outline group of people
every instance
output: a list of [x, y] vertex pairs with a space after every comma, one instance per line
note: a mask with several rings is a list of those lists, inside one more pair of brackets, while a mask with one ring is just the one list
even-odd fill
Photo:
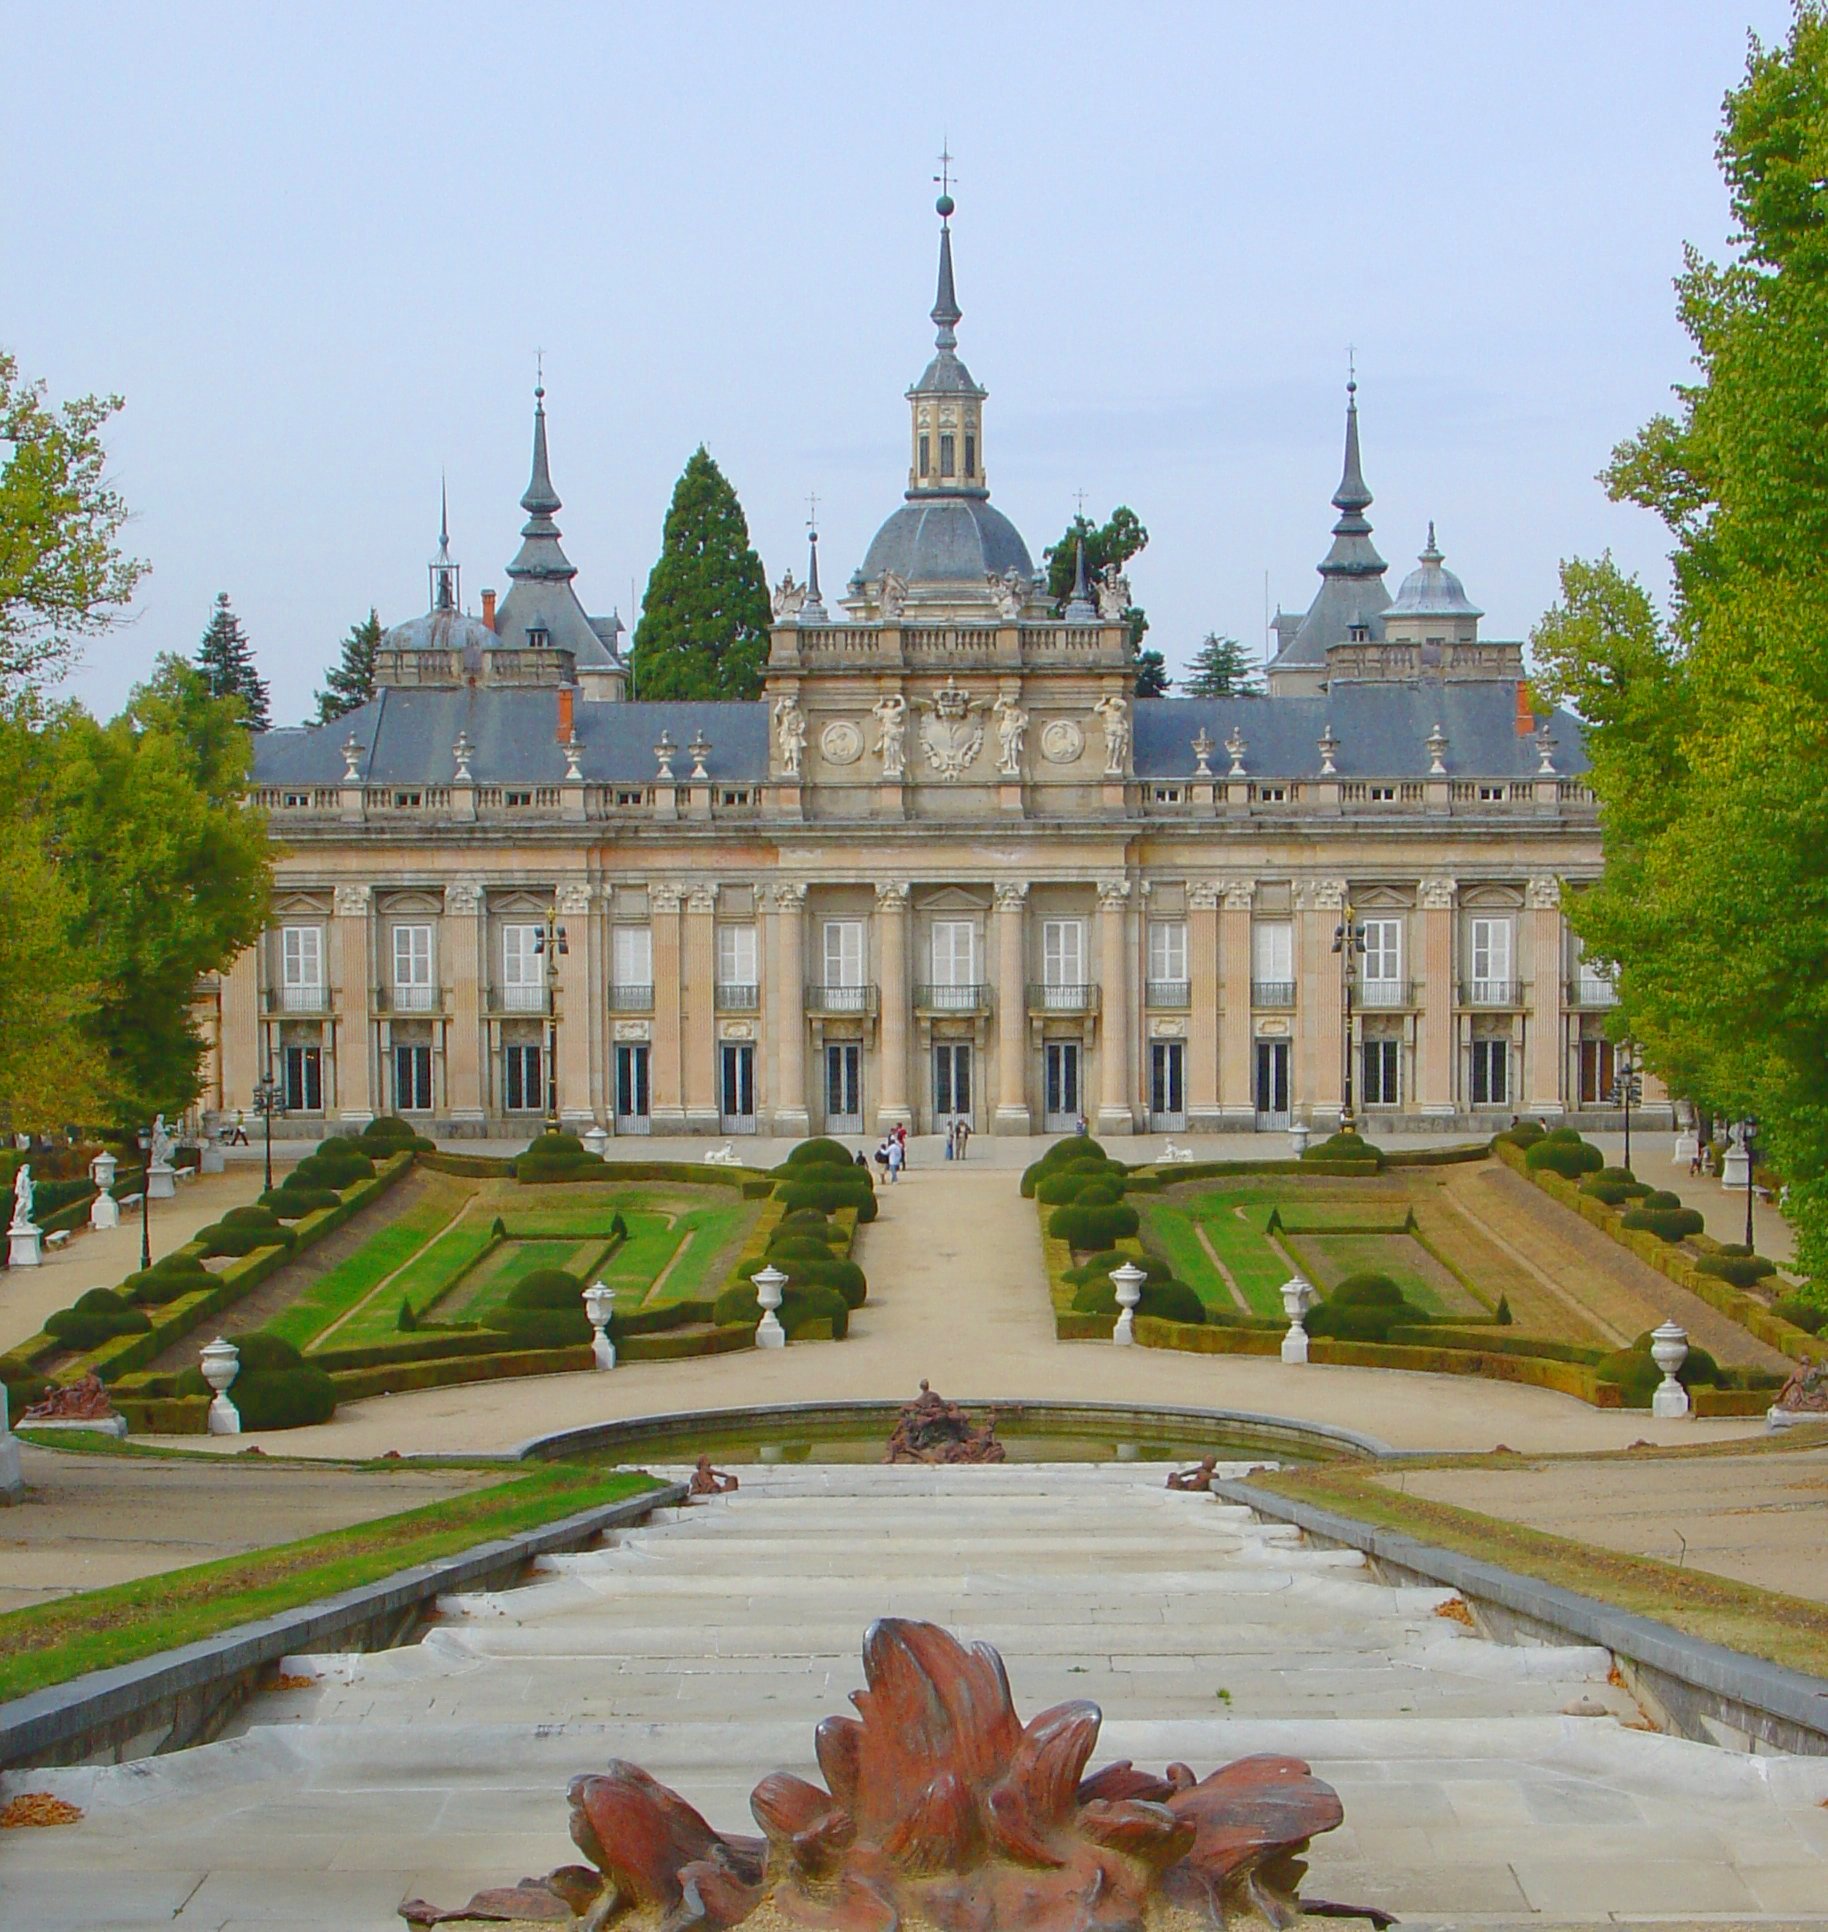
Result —
[[[899, 1123], [883, 1135], [873, 1153], [874, 1162], [891, 1183], [897, 1183], [908, 1162], [908, 1130], [905, 1124]], [[946, 1158], [950, 1160], [964, 1160], [973, 1130], [968, 1121], [960, 1116], [948, 1121], [945, 1131]], [[860, 1152], [857, 1161], [862, 1165], [864, 1157]]]

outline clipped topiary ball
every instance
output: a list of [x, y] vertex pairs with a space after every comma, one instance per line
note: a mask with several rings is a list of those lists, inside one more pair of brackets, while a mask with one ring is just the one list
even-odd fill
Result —
[[1113, 1248], [1093, 1256], [1088, 1260], [1064, 1272], [1063, 1278], [1074, 1287], [1108, 1279], [1110, 1273], [1127, 1263], [1135, 1265], [1142, 1269], [1148, 1282], [1158, 1282], [1172, 1278], [1172, 1269], [1167, 1262], [1151, 1254], [1136, 1254]]
[[1572, 1129], [1555, 1131], [1528, 1148], [1524, 1156], [1526, 1168], [1533, 1171], [1547, 1171], [1576, 1182], [1589, 1173], [1597, 1173], [1605, 1164], [1601, 1150], [1580, 1140]]
[[1622, 1225], [1628, 1229], [1650, 1232], [1665, 1242], [1673, 1243], [1704, 1230], [1704, 1217], [1699, 1211], [1685, 1208], [1638, 1207], [1627, 1211], [1622, 1218]]
[[1774, 1273], [1774, 1263], [1760, 1255], [1722, 1254], [1702, 1255], [1695, 1263], [1697, 1272], [1721, 1279], [1736, 1287], [1746, 1289]]
[[1331, 1291], [1328, 1300], [1336, 1306], [1389, 1306], [1402, 1304], [1404, 1299], [1400, 1286], [1390, 1275], [1375, 1271], [1359, 1271], [1342, 1278]]
[[1091, 1205], [1069, 1204], [1052, 1209], [1047, 1225], [1050, 1234], [1063, 1240], [1075, 1251], [1096, 1251], [1111, 1248], [1119, 1241], [1136, 1235], [1141, 1225], [1137, 1209], [1125, 1202]]
[[[506, 1298], [506, 1306], [522, 1309], [577, 1309], [582, 1316], [582, 1295], [584, 1284], [580, 1278], [564, 1270], [548, 1268], [531, 1271], [511, 1288]], [[587, 1322], [585, 1339], [589, 1339]]]

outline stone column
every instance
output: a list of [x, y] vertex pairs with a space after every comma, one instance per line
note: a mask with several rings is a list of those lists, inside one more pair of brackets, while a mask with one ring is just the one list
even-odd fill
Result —
[[487, 927], [482, 886], [475, 880], [455, 880], [445, 887], [440, 950], [443, 963], [450, 973], [451, 1003], [445, 1038], [445, 1111], [454, 1129], [481, 1131], [486, 1117], [490, 1084], [484, 1064], [483, 988], [488, 976], [484, 955]]
[[1232, 878], [1220, 881], [1219, 948], [1220, 985], [1223, 1008], [1220, 1033], [1219, 1108], [1222, 1124], [1234, 1128], [1255, 1127], [1254, 1060], [1251, 990], [1252, 960], [1251, 916], [1255, 887], [1250, 879]]
[[561, 1122], [569, 1131], [581, 1131], [595, 1123], [592, 1101], [591, 989], [594, 981], [592, 890], [584, 881], [568, 881], [557, 886], [554, 909], [565, 928], [567, 951], [555, 962], [560, 973], [557, 984], [558, 1020], [557, 1092]]
[[681, 887], [669, 883], [649, 886], [649, 901], [653, 990], [652, 1042], [650, 1058], [651, 1113], [654, 1132], [679, 1133], [686, 1131], [686, 1112], [682, 1082], [681, 941], [680, 931]]
[[907, 934], [910, 888], [906, 881], [886, 881], [876, 886], [881, 984], [879, 988], [878, 1132], [901, 1122], [913, 1127], [914, 1117], [909, 1105], [908, 1027], [911, 999], [907, 969]]
[[[1221, 1126], [1219, 1062], [1219, 922], [1220, 884], [1214, 880], [1194, 880], [1188, 887], [1188, 944], [1189, 1010], [1187, 1044], [1186, 1095], [1188, 1130], [1214, 1132]], [[1248, 992], [1244, 1005], [1248, 1020]]]
[[711, 884], [693, 886], [686, 899], [681, 987], [681, 1048], [684, 1058], [684, 1094], [687, 1131], [716, 1133], [720, 1118], [716, 1078], [715, 985], [714, 923], [717, 890]]
[[1127, 877], [1103, 879], [1098, 886], [1100, 942], [1101, 1010], [1101, 1095], [1095, 1128], [1099, 1134], [1127, 1134], [1135, 1131], [1135, 1119], [1131, 1092], [1130, 979], [1126, 916], [1132, 887]]
[[1417, 1060], [1417, 1101], [1422, 1115], [1450, 1116], [1455, 1112], [1456, 976], [1454, 917], [1457, 881], [1446, 876], [1421, 879], [1418, 889], [1420, 940], [1416, 949], [1421, 965], [1421, 1011], [1418, 1021]]
[[1343, 1104], [1344, 1065], [1343, 956], [1332, 951], [1333, 939], [1345, 913], [1346, 885], [1341, 880], [1320, 880], [1297, 887], [1295, 931], [1298, 1041], [1295, 1070], [1297, 1111], [1304, 1107], [1315, 1123], [1331, 1126], [1337, 1119]]
[[773, 1124], [776, 1135], [804, 1137], [811, 1130], [806, 1098], [806, 1036], [804, 946], [804, 911], [807, 887], [800, 881], [787, 881], [773, 885], [776, 968], [771, 989], [771, 1023], [777, 1072], [777, 1090], [773, 1098]]
[[998, 1096], [993, 1125], [997, 1134], [1027, 1135], [1032, 1125], [1026, 1094], [1027, 1039], [1024, 908], [1028, 887], [1025, 881], [999, 882], [995, 889], [998, 990], [997, 994]]
[[1530, 1115], [1554, 1117], [1564, 1111], [1563, 1085], [1565, 1056], [1562, 1043], [1562, 926], [1560, 882], [1553, 874], [1531, 876], [1526, 889], [1526, 914], [1531, 978], [1526, 1019], [1525, 1064], [1520, 1085]]
[[333, 933], [337, 994], [337, 1026], [335, 1065], [338, 1118], [356, 1125], [376, 1117], [373, 1030], [370, 1020], [372, 961], [370, 921], [371, 888], [365, 884], [342, 884], [335, 887]]
[[238, 955], [221, 979], [219, 1028], [220, 1106], [226, 1111], [250, 1107], [255, 1081], [267, 1072], [269, 1060], [278, 1074], [277, 1018], [270, 1018], [262, 1011], [262, 995], [258, 986], [260, 949], [272, 943], [269, 935], [265, 935]]

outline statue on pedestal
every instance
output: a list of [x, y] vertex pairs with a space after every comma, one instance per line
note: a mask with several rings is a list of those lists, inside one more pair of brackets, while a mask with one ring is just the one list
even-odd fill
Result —
[[15, 1230], [27, 1230], [34, 1227], [33, 1216], [35, 1201], [35, 1185], [29, 1163], [22, 1163], [16, 1173], [13, 1188], [13, 1209], [10, 1227]]

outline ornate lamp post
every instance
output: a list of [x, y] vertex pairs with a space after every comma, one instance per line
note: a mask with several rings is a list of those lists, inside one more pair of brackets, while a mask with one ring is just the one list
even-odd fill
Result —
[[1614, 1102], [1622, 1107], [1624, 1118], [1624, 1167], [1631, 1168], [1631, 1109], [1634, 1103], [1641, 1101], [1641, 1074], [1630, 1042], [1621, 1045], [1615, 1065]]
[[1741, 1147], [1746, 1163], [1746, 1206], [1745, 1243], [1749, 1252], [1754, 1249], [1755, 1156], [1754, 1143], [1758, 1123], [1754, 1117], [1747, 1117], [1740, 1123]]
[[137, 1144], [142, 1153], [142, 1183], [140, 1195], [141, 1202], [142, 1242], [140, 1267], [142, 1273], [151, 1267], [149, 1228], [149, 1209], [151, 1166], [153, 1137], [150, 1127], [141, 1127], [136, 1134]]
[[1366, 950], [1365, 927], [1355, 918], [1355, 911], [1349, 901], [1343, 906], [1343, 918], [1335, 930], [1331, 950], [1342, 957], [1344, 1021], [1343, 1057], [1343, 1102], [1340, 1123], [1340, 1132], [1352, 1132], [1354, 1127], [1353, 1088], [1352, 1027], [1357, 957]]
[[281, 1089], [269, 1066], [267, 1072], [255, 1084], [253, 1090], [253, 1106], [264, 1121], [264, 1178], [266, 1191], [273, 1190], [272, 1148], [272, 1124], [275, 1113], [283, 1111], [281, 1104]]
[[545, 1131], [555, 1135], [560, 1129], [557, 1088], [557, 1017], [558, 961], [569, 954], [566, 930], [559, 920], [555, 906], [545, 914], [543, 924], [535, 933], [534, 950], [545, 962], [547, 1024], [547, 1107]]

